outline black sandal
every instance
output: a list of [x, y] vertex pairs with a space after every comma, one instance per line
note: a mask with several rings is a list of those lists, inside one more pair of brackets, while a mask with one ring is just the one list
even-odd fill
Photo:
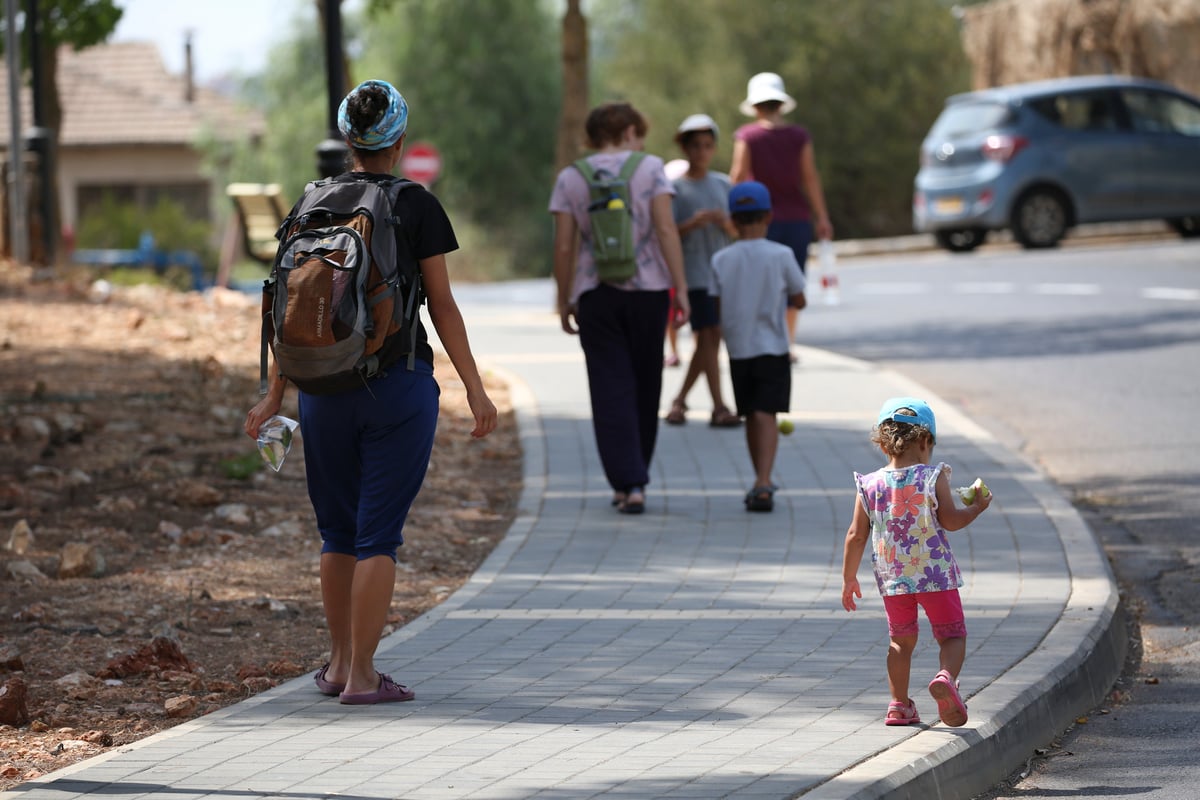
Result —
[[747, 511], [764, 512], [769, 512], [773, 510], [773, 495], [776, 487], [771, 486], [757, 486], [748, 492], [744, 500]]
[[645, 510], [645, 503], [644, 492], [641, 487], [634, 487], [629, 490], [624, 500], [618, 504], [617, 509], [620, 513], [627, 514], [642, 514]]

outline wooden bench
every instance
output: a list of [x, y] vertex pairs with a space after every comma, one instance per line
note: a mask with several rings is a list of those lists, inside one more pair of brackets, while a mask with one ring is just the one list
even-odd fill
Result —
[[258, 261], [268, 265], [273, 263], [277, 246], [275, 235], [287, 212], [282, 196], [281, 187], [277, 184], [233, 183], [227, 186], [226, 193], [233, 201], [241, 227], [246, 254]]

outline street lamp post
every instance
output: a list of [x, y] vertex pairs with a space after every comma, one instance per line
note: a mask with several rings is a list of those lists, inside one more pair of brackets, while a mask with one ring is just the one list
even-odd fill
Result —
[[324, 18], [325, 53], [328, 109], [327, 118], [329, 137], [318, 144], [316, 149], [318, 173], [325, 178], [332, 177], [345, 172], [348, 148], [340, 135], [337, 122], [338, 109], [345, 92], [343, 84], [343, 60], [340, 0], [324, 0], [322, 7]]

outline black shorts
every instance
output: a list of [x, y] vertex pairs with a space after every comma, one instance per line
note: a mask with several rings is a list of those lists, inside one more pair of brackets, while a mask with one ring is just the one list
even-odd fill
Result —
[[689, 289], [688, 295], [691, 312], [689, 321], [693, 332], [702, 329], [719, 325], [719, 317], [716, 302], [716, 298], [708, 293], [707, 289]]
[[747, 359], [730, 359], [730, 373], [738, 416], [744, 417], [755, 411], [775, 414], [788, 412], [790, 408], [790, 395], [792, 371], [789, 354], [759, 356]]

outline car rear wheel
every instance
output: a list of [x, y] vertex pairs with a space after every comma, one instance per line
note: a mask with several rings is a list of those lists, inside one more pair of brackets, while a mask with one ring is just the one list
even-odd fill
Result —
[[1047, 189], [1036, 189], [1023, 196], [1015, 208], [1012, 223], [1013, 235], [1024, 248], [1049, 248], [1057, 246], [1065, 234], [1069, 224], [1068, 208], [1063, 198], [1058, 192]]
[[1200, 236], [1200, 217], [1189, 217], [1175, 218], [1168, 221], [1171, 226], [1184, 238], [1192, 238]]
[[952, 252], [968, 252], [973, 250], [984, 242], [988, 232], [981, 228], [966, 228], [962, 229], [939, 230], [935, 232], [935, 238], [939, 246]]

